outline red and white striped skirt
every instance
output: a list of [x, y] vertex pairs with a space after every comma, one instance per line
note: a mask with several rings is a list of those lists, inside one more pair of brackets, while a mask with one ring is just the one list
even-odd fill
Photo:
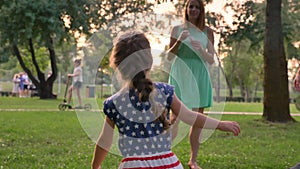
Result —
[[150, 156], [144, 156], [128, 157], [123, 159], [121, 165], [120, 163], [119, 169], [183, 169], [183, 167], [180, 162], [176, 155], [173, 152], [169, 151], [167, 152], [156, 154], [154, 154]]

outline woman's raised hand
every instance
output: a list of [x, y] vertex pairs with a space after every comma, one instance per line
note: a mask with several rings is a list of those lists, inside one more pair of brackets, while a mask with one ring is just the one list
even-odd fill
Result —
[[188, 30], [183, 30], [180, 35], [178, 39], [179, 41], [183, 41], [184, 40], [189, 36], [190, 36], [190, 34]]

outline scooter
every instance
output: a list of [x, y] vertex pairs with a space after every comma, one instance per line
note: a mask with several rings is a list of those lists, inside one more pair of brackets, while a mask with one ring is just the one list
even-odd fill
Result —
[[[66, 100], [68, 90], [69, 84], [71, 80], [71, 78], [72, 77], [68, 76], [67, 83], [66, 82], [66, 87], [64, 95], [63, 103], [62, 103], [58, 105], [58, 109], [61, 111], [63, 111], [67, 109], [79, 109], [77, 108], [73, 108], [72, 105], [71, 105], [67, 103], [67, 98]], [[91, 110], [92, 107], [91, 104], [87, 103], [85, 105], [84, 103], [83, 109], [87, 111]]]

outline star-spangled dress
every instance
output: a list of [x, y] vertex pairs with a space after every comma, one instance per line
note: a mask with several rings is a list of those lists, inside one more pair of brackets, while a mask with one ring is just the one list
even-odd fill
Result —
[[[171, 150], [171, 143], [172, 139], [170, 130], [163, 130], [163, 124], [159, 121], [158, 121], [156, 116], [152, 111], [153, 107], [149, 101], [143, 102], [139, 101], [138, 93], [132, 88], [126, 88], [128, 89], [123, 89], [106, 100], [105, 100], [103, 109], [106, 116], [115, 123], [118, 129], [119, 133], [118, 145], [123, 157], [122, 163], [120, 164], [119, 168], [127, 169], [144, 169], [149, 168], [165, 169], [170, 168], [179, 169], [183, 168], [180, 162], [176, 156]], [[153, 97], [156, 104], [160, 104], [160, 107], [163, 107], [169, 113], [174, 91], [174, 87], [164, 83], [158, 82], [154, 84], [155, 88]]]

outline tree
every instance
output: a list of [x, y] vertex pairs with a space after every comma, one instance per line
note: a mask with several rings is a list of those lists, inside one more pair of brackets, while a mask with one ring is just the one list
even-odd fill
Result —
[[264, 99], [263, 118], [269, 121], [276, 122], [284, 122], [295, 121], [290, 115], [289, 102], [287, 67], [287, 63], [284, 48], [283, 41], [283, 37], [281, 17], [281, 10], [282, 0], [267, 0], [266, 13], [266, 18], [264, 46], [264, 82], [263, 86], [264, 90]]
[[[55, 44], [61, 44], [73, 38], [75, 32], [88, 35], [92, 29], [97, 29], [103, 26], [110, 21], [121, 15], [128, 13], [137, 12], [148, 10], [150, 5], [147, 5], [145, 1], [139, 1], [129, 0], [123, 3], [119, 3], [117, 0], [109, 1], [87, 1], [83, 0], [63, 1], [25, 0], [27, 1], [9, 0], [2, 0], [0, 4], [1, 13], [0, 18], [0, 30], [1, 46], [5, 46], [9, 45], [24, 71], [25, 71], [39, 92], [41, 99], [52, 98], [56, 98], [52, 91], [54, 81], [56, 79], [58, 70], [57, 65], [57, 58], [55, 48]], [[41, 69], [36, 56], [37, 55], [36, 51], [44, 47], [47, 49], [47, 53], [51, 67], [52, 75], [48, 78]], [[24, 55], [23, 50], [26, 50], [30, 53], [31, 61], [35, 68], [36, 74], [33, 73], [27, 66], [24, 61]]]
[[264, 23], [262, 15], [260, 13], [264, 7], [264, 3], [255, 3], [252, 1], [247, 1], [243, 3], [230, 3], [226, 4], [225, 8], [231, 8], [234, 12], [234, 20], [231, 27], [227, 24], [224, 28], [221, 35], [221, 39], [220, 43], [221, 51], [227, 55], [223, 61], [228, 82], [229, 96], [232, 97], [233, 95], [232, 88], [236, 85], [240, 86], [241, 96], [246, 99], [250, 98], [253, 90], [257, 89], [259, 80], [261, 77], [262, 68], [258, 66], [262, 64], [261, 53], [262, 46], [261, 42], [263, 38], [263, 27]]
[[[261, 65], [263, 64], [263, 57], [261, 57], [263, 54], [263, 41], [265, 29], [265, 10], [266, 2], [255, 3], [252, 1], [246, 1], [245, 3], [237, 4], [232, 3], [228, 3], [226, 7], [228, 7], [233, 10], [235, 14], [234, 17], [233, 27], [226, 27], [223, 31], [223, 35], [224, 43], [220, 46], [224, 48], [223, 52], [227, 54], [227, 58], [223, 59], [225, 67], [227, 67], [226, 74], [229, 80], [229, 82], [233, 82], [232, 78], [236, 76], [234, 70], [238, 68], [236, 65], [238, 59], [241, 54], [245, 55], [245, 52], [240, 52], [234, 53], [239, 50], [235, 48], [241, 46], [235, 44], [240, 44], [241, 42], [246, 40], [251, 42], [250, 49], [244, 47], [243, 50], [248, 49], [246, 54], [250, 54], [250, 57], [255, 57], [254, 64], [250, 65], [250, 69], [253, 69], [255, 73], [249, 75], [252, 76], [252, 81], [256, 81], [255, 90], [263, 84], [259, 81], [263, 78], [263, 74]], [[300, 10], [299, 8], [300, 2], [293, 0], [284, 0], [282, 6], [281, 14], [283, 19], [282, 27], [284, 40], [284, 48], [288, 58], [298, 58], [300, 50], [296, 48], [294, 44], [299, 40], [298, 26], [294, 23], [299, 23], [300, 19], [299, 14]], [[239, 68], [242, 65], [238, 64]], [[230, 85], [229, 88], [230, 91]]]

